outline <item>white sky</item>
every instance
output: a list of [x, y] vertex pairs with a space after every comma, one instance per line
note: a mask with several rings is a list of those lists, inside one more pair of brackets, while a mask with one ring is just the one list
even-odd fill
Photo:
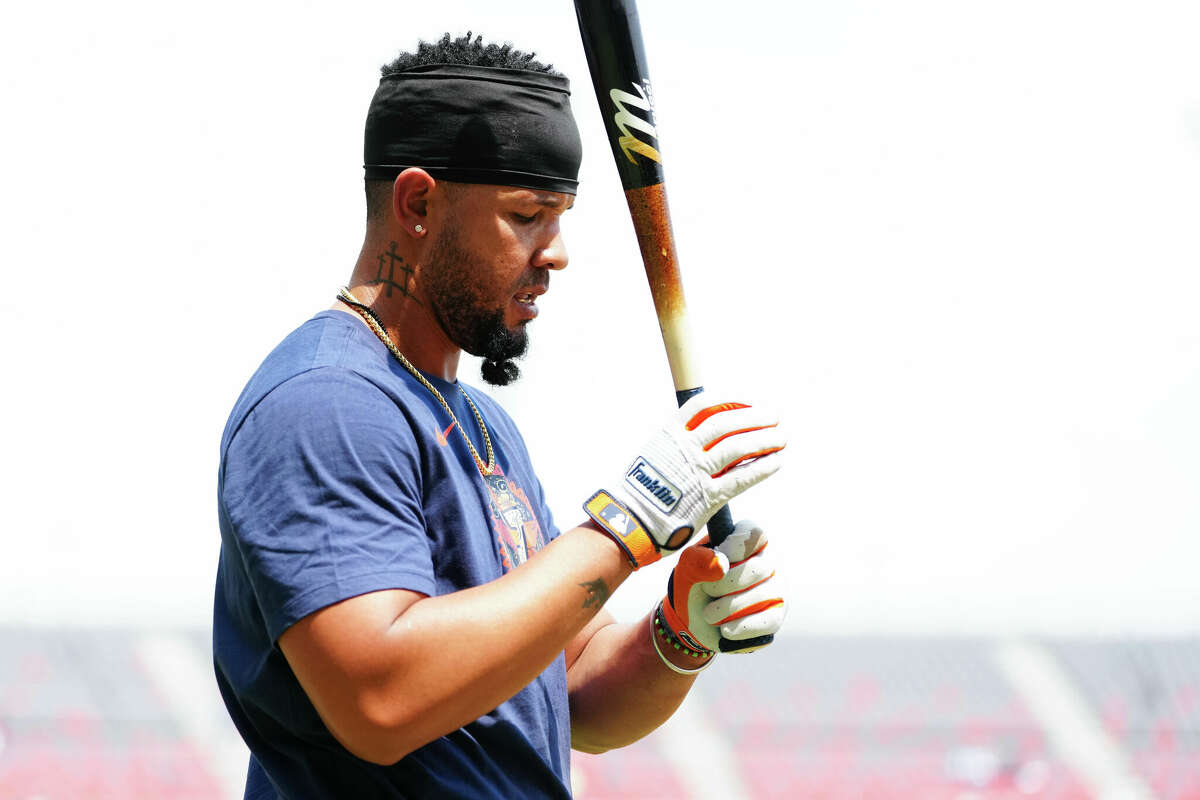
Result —
[[[734, 505], [769, 526], [792, 603], [788, 631], [1200, 632], [1200, 314], [1200, 81], [1200, 11], [1193, 2], [974, 1], [641, 2], [680, 256], [709, 383], [743, 387], [782, 410], [792, 438], [787, 467]], [[580, 501], [630, 459], [633, 449], [672, 406], [671, 387], [632, 234], [583, 60], [571, 2], [475, 3], [26, 3], [8, 11], [0, 38], [0, 251], [9, 287], [0, 301], [4, 365], [0, 622], [206, 624], [218, 546], [214, 488], [220, 430], [238, 391], [265, 353], [293, 327], [327, 304], [348, 274], [361, 240], [361, 127], [380, 64], [421, 38], [472, 29], [538, 52], [571, 76], [586, 150], [580, 198], [565, 227], [573, 261], [544, 300], [524, 381], [499, 396], [522, 425], [561, 525], [577, 521]], [[661, 593], [664, 571], [647, 570], [613, 599], [620, 616], [638, 615]]]

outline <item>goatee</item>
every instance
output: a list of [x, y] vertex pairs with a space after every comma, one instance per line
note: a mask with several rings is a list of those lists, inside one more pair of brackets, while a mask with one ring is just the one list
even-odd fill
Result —
[[503, 310], [498, 310], [488, 318], [478, 320], [477, 331], [479, 338], [476, 342], [478, 349], [463, 348], [483, 359], [480, 365], [481, 377], [487, 383], [494, 386], [506, 386], [517, 380], [520, 375], [520, 369], [514, 360], [525, 355], [528, 348], [528, 337], [523, 325], [515, 330], [505, 327]]

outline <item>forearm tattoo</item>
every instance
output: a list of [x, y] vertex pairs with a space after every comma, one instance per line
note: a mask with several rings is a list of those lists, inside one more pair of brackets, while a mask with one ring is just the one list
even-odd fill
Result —
[[582, 608], [586, 609], [596, 607], [602, 607], [608, 598], [610, 593], [606, 584], [603, 580], [598, 578], [592, 581], [578, 584], [586, 590], [588, 596], [583, 600]]
[[397, 252], [398, 243], [392, 240], [389, 250], [379, 253], [378, 258], [378, 269], [376, 278], [367, 282], [368, 284], [386, 286], [386, 297], [392, 297], [394, 291], [417, 302], [412, 292], [414, 271]]

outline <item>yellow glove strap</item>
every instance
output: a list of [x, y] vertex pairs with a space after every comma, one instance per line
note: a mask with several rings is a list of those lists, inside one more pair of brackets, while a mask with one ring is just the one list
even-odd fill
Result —
[[636, 516], [604, 490], [600, 490], [585, 502], [583, 508], [590, 518], [617, 542], [625, 552], [633, 565], [635, 570], [659, 560], [662, 556], [655, 543]]

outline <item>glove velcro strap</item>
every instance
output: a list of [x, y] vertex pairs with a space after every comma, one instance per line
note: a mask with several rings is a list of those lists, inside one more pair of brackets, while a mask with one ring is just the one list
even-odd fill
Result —
[[695, 658], [711, 657], [715, 651], [707, 648], [683, 625], [681, 620], [671, 604], [664, 602], [660, 602], [656, 610], [654, 621], [656, 629], [675, 650], [682, 650], [685, 654]]
[[600, 490], [585, 502], [583, 509], [595, 523], [619, 544], [631, 562], [635, 570], [659, 560], [661, 555], [655, 542], [645, 530], [639, 519], [625, 506], [617, 501], [606, 491]]

